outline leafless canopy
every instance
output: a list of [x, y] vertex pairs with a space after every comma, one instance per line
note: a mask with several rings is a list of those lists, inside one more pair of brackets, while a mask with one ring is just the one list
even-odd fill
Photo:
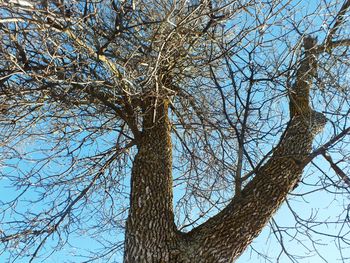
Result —
[[[138, 142], [142, 136], [142, 122], [151, 110], [155, 120], [158, 112], [153, 108], [167, 100], [171, 131], [173, 158], [174, 208], [176, 226], [183, 232], [188, 232], [225, 207], [234, 195], [238, 199], [244, 188], [273, 154], [289, 123], [293, 111], [298, 112], [298, 105], [290, 106], [297, 97], [292, 88], [301, 78], [303, 66], [312, 64], [310, 99], [311, 108], [327, 116], [327, 126], [316, 138], [300, 183], [290, 195], [284, 210], [290, 215], [290, 223], [275, 218], [270, 221], [270, 237], [279, 243], [279, 252], [268, 256], [251, 245], [250, 251], [266, 261], [301, 262], [301, 257], [312, 254], [324, 259], [322, 244], [334, 242], [338, 258], [347, 263], [350, 259], [345, 252], [350, 246], [349, 204], [350, 140], [350, 21], [348, 12], [350, 1], [338, 0], [307, 1], [297, 0], [197, 0], [46, 0], [40, 1], [18, 0], [0, 1], [0, 256], [14, 262], [22, 259], [43, 261], [58, 251], [76, 251], [75, 260], [116, 260], [123, 249], [123, 236], [129, 203], [130, 175]], [[305, 243], [297, 254], [285, 245], [290, 242]], [[82, 240], [93, 243], [93, 247], [75, 247]]]

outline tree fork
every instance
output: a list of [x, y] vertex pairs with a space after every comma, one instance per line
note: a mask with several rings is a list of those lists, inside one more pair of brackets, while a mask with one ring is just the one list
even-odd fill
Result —
[[228, 205], [222, 211], [188, 233], [179, 233], [175, 228], [172, 204], [172, 166], [170, 128], [168, 117], [168, 104], [163, 100], [151, 99], [144, 113], [142, 137], [138, 144], [138, 152], [135, 158], [132, 172], [131, 197], [131, 202], [126, 234], [124, 262], [165, 262], [198, 263], [231, 262], [237, 258], [260, 232], [285, 200], [300, 178], [312, 145], [313, 137], [322, 130], [326, 122], [326, 118], [320, 113], [313, 111], [309, 105], [309, 91], [316, 68], [316, 63], [310, 63], [315, 59], [310, 51], [316, 44], [313, 40], [312, 48], [307, 46], [311, 41], [305, 40], [304, 45], [304, 57], [296, 74], [297, 79], [293, 87], [290, 103], [291, 119], [284, 135], [269, 161], [257, 170], [255, 178], [245, 186], [240, 195], [236, 195]]

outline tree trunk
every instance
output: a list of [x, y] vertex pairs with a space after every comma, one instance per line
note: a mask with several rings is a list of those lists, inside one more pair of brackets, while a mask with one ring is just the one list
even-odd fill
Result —
[[[297, 78], [292, 90], [290, 104], [291, 120], [284, 135], [268, 162], [257, 170], [254, 179], [247, 184], [242, 191], [234, 197], [227, 207], [204, 223], [188, 233], [179, 233], [176, 229], [174, 222], [172, 198], [172, 166], [170, 128], [168, 117], [168, 108], [166, 102], [149, 109], [144, 116], [143, 130], [141, 138], [138, 143], [138, 152], [135, 158], [132, 171], [131, 196], [130, 210], [127, 224], [124, 262], [159, 262], [198, 263], [233, 262], [247, 247], [260, 232], [285, 200], [300, 178], [304, 167], [307, 163], [307, 157], [311, 150], [312, 142], [315, 135], [323, 129], [326, 119], [323, 115], [312, 110], [309, 105], [309, 90], [312, 78], [316, 69], [315, 59], [311, 51], [314, 46], [305, 47], [305, 55], [296, 74]], [[311, 43], [305, 40], [305, 45]]]
[[124, 263], [144, 262], [169, 262], [171, 255], [171, 251], [174, 251], [176, 235], [173, 212], [172, 187], [172, 148], [170, 134], [170, 126], [168, 118], [168, 106], [166, 102], [163, 102], [155, 107], [150, 106], [145, 109], [142, 134], [138, 142], [138, 151], [133, 163], [131, 182], [131, 195], [129, 216], [127, 222]]

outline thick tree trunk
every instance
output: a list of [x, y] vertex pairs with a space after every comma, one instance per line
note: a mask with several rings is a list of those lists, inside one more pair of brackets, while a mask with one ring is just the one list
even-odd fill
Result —
[[203, 224], [188, 233], [180, 233], [175, 229], [172, 206], [172, 180], [171, 171], [172, 167], [171, 152], [170, 125], [168, 119], [168, 106], [163, 103], [145, 113], [142, 135], [138, 143], [138, 152], [134, 161], [132, 176], [130, 209], [127, 224], [124, 262], [161, 262], [196, 263], [233, 262], [247, 247], [260, 232], [283, 202], [300, 178], [315, 135], [323, 129], [327, 119], [321, 114], [312, 110], [309, 105], [309, 91], [312, 77], [316, 69], [315, 59], [311, 51], [316, 43], [310, 39], [305, 42], [305, 55], [296, 75], [297, 79], [291, 92], [291, 99], [290, 103], [291, 119], [284, 136], [268, 162], [256, 171], [255, 178], [245, 186], [241, 193], [236, 195], [226, 208]]
[[131, 183], [131, 195], [129, 216], [127, 222], [124, 262], [132, 263], [137, 262], [169, 262], [171, 256], [170, 253], [174, 250], [176, 236], [173, 213], [172, 190], [172, 148], [170, 134], [170, 125], [168, 119], [168, 107], [166, 103], [162, 103], [156, 107], [148, 107], [145, 113], [144, 118], [142, 135], [138, 143], [138, 151], [133, 164]]

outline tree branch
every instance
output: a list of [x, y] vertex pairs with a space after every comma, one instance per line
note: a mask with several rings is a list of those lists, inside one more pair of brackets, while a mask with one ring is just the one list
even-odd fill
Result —
[[317, 45], [319, 46], [315, 47], [314, 53], [317, 54], [319, 54], [325, 52], [329, 52], [329, 50], [330, 50], [337, 47], [345, 46], [350, 47], [350, 39], [344, 39], [340, 40], [332, 41], [327, 44]]
[[[261, 231], [275, 212], [285, 200], [300, 178], [304, 167], [304, 161], [308, 156], [311, 150], [313, 138], [323, 129], [327, 121], [323, 114], [313, 111], [309, 105], [309, 91], [316, 69], [315, 58], [313, 52], [316, 45], [316, 39], [307, 36], [304, 40], [304, 56], [296, 73], [297, 78], [292, 90], [290, 103], [291, 119], [284, 136], [265, 165], [258, 169], [253, 180], [248, 183], [241, 192], [241, 196], [236, 195], [228, 205], [219, 213], [186, 235], [190, 249], [185, 249], [183, 254], [197, 262], [195, 258], [198, 253], [205, 257], [208, 262], [217, 262], [221, 261], [230, 262], [240, 254]], [[228, 244], [235, 244], [234, 248]]]
[[86, 92], [99, 100], [105, 105], [116, 112], [117, 115], [127, 123], [134, 135], [136, 139], [140, 138], [140, 132], [137, 126], [137, 122], [134, 117], [135, 116], [130, 116], [130, 113], [126, 114], [124, 110], [119, 108], [114, 104], [110, 102], [108, 98], [104, 93], [100, 92], [95, 89], [91, 88], [87, 87], [89, 88], [85, 88]]
[[327, 153], [325, 151], [322, 155], [329, 163], [331, 167], [342, 180], [349, 188], [350, 186], [350, 178], [334, 163], [331, 156]]
[[347, 135], [350, 134], [350, 127], [347, 128], [337, 135], [333, 137], [333, 138], [323, 145], [308, 155], [308, 157], [304, 160], [304, 164], [303, 165], [305, 166], [310, 162], [317, 156], [324, 153], [327, 149], [337, 142], [342, 138]]
[[335, 35], [337, 31], [341, 26], [344, 22], [344, 17], [350, 6], [350, 0], [346, 0], [343, 5], [340, 9], [338, 13], [335, 18], [335, 22], [333, 27], [330, 30], [326, 39], [325, 43], [325, 47], [326, 47], [330, 46]]

